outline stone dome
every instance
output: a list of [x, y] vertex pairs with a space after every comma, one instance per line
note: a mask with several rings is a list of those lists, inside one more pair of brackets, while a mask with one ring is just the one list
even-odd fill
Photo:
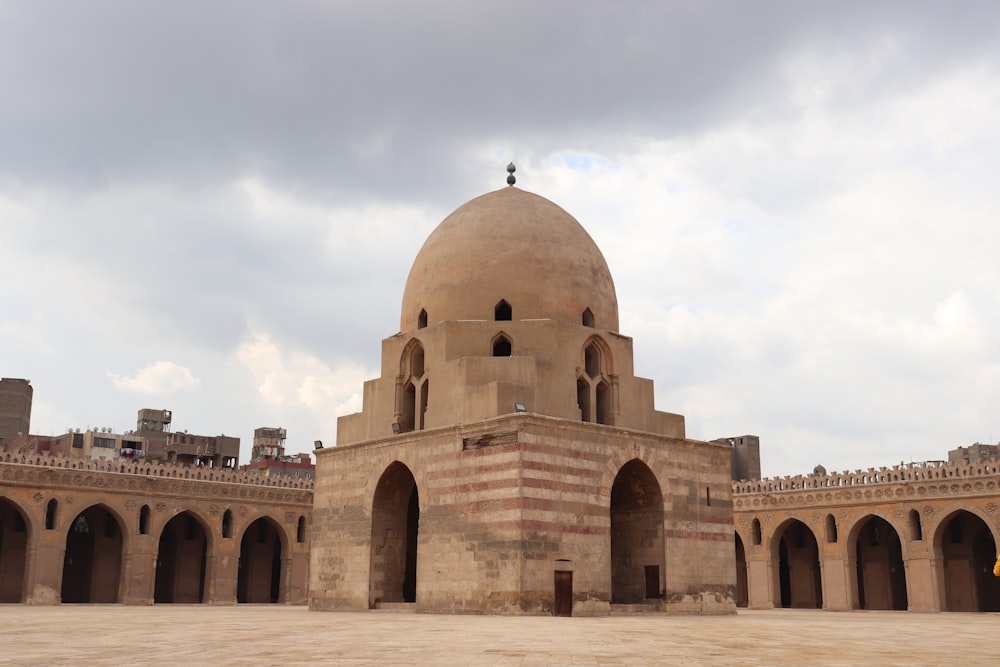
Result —
[[551, 319], [616, 331], [619, 326], [617, 299], [611, 275], [601, 250], [576, 219], [550, 200], [512, 186], [477, 197], [455, 210], [429, 235], [411, 267], [402, 300], [401, 331], [411, 331], [425, 325], [443, 321], [495, 319], [497, 305], [504, 300], [509, 306], [513, 320]]

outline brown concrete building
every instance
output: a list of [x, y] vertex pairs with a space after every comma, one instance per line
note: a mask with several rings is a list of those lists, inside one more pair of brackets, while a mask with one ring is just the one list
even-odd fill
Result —
[[889, 609], [919, 611], [1000, 611], [1000, 579], [991, 575], [1000, 539], [1000, 459], [968, 461], [962, 455], [954, 463], [932, 462], [828, 474], [818, 467], [816, 474], [733, 483], [736, 536], [737, 594], [739, 605], [754, 608], [791, 607], [839, 610], [858, 609]]
[[61, 602], [120, 603], [124, 604], [274, 602], [300, 604], [306, 601], [312, 485], [308, 480], [261, 476], [224, 469], [196, 468], [122, 461], [88, 461], [46, 456], [21, 456], [0, 453], [0, 602], [55, 604]]
[[604, 615], [614, 608], [731, 614], [734, 604], [729, 447], [686, 439], [683, 417], [653, 409], [653, 382], [633, 375], [632, 339], [619, 333], [617, 294], [603, 255], [578, 221], [545, 198], [511, 187], [479, 197], [456, 210], [431, 234], [415, 259], [403, 295], [400, 331], [382, 342], [382, 377], [364, 383], [363, 411], [338, 420], [338, 447], [318, 450], [309, 606], [321, 610], [353, 610], [404, 604], [425, 612]]
[[[314, 479], [315, 475], [315, 466], [311, 461], [311, 456], [307, 453], [292, 455], [285, 455], [285, 446], [286, 432], [284, 428], [263, 427], [255, 429], [250, 463], [240, 467], [240, 471], [253, 472], [269, 476], [276, 475]], [[321, 441], [314, 441], [318, 448], [322, 447]]]
[[13, 378], [1, 378], [0, 383], [0, 451], [14, 441], [30, 432], [30, 420], [33, 390], [29, 380]]

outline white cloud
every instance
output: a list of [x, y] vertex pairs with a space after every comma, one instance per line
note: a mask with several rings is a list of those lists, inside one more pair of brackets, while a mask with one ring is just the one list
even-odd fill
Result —
[[283, 350], [268, 334], [256, 333], [248, 336], [237, 351], [237, 358], [253, 375], [259, 394], [269, 406], [276, 409], [277, 414], [290, 414], [295, 410], [303, 407], [313, 414], [326, 432], [336, 432], [336, 417], [360, 411], [362, 407], [361, 391], [365, 380], [375, 376], [374, 372], [355, 362], [344, 362], [332, 367], [308, 352]]
[[170, 361], [160, 361], [148, 365], [132, 376], [120, 375], [108, 371], [107, 375], [111, 380], [115, 387], [123, 391], [144, 394], [166, 394], [181, 391], [191, 391], [200, 388], [202, 382], [193, 375], [189, 369]]

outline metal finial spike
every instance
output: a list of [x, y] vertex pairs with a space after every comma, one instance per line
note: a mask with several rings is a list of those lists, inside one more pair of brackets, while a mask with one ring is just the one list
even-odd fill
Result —
[[507, 179], [507, 184], [512, 187], [515, 184], [516, 180], [515, 176], [513, 175], [516, 170], [516, 168], [513, 162], [508, 164], [507, 169], [508, 174]]

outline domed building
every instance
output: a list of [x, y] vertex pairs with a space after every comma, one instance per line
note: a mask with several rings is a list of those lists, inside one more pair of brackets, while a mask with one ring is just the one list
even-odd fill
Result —
[[683, 416], [654, 410], [652, 381], [634, 376], [631, 339], [619, 333], [617, 297], [609, 268], [599, 248], [576, 219], [551, 201], [512, 186], [470, 200], [447, 217], [429, 236], [414, 261], [403, 293], [400, 332], [382, 341], [382, 376], [365, 383], [362, 412], [338, 419], [337, 447], [318, 451], [311, 560], [310, 606], [314, 609], [349, 610], [398, 607], [430, 612], [601, 615], [618, 610], [729, 613], [735, 609], [731, 488], [728, 447], [686, 439]]

